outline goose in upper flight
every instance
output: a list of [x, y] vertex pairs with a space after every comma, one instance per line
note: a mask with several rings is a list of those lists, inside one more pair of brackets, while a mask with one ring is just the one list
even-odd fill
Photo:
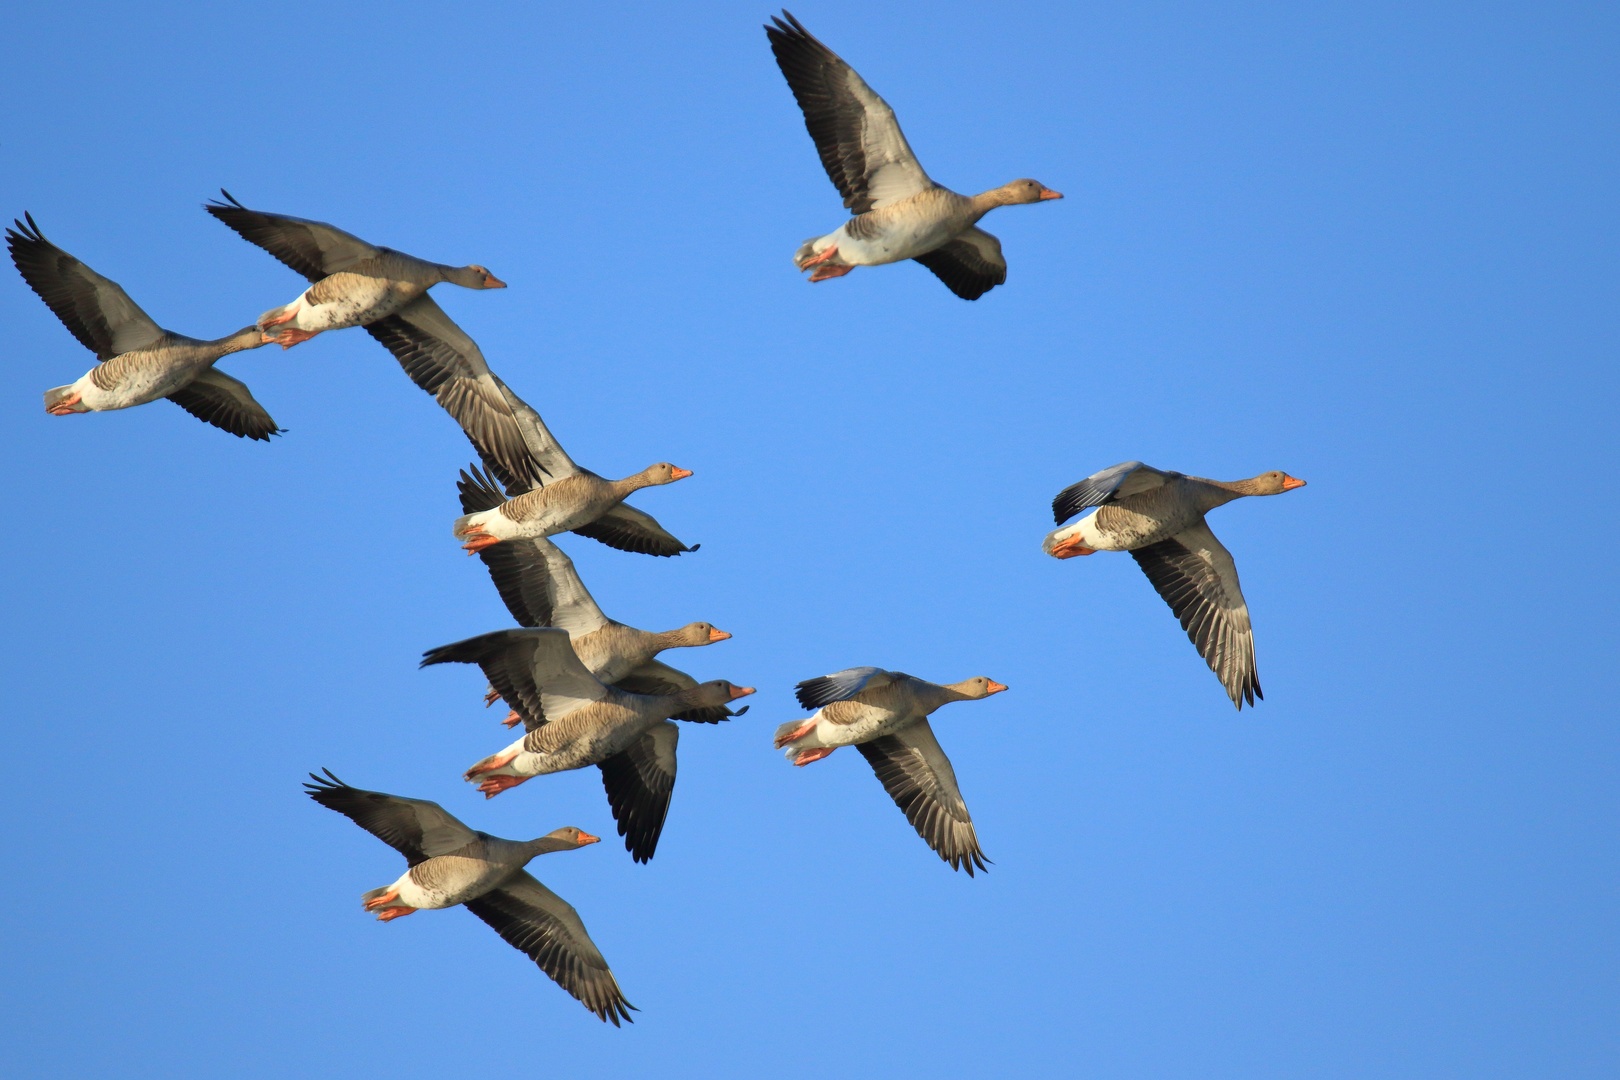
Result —
[[1006, 265], [998, 238], [976, 227], [977, 221], [994, 208], [1063, 198], [1033, 179], [1017, 180], [972, 197], [958, 194], [930, 180], [908, 145], [891, 107], [847, 64], [785, 11], [765, 29], [778, 63], [800, 107], [824, 167], [854, 217], [829, 234], [807, 240], [793, 256], [799, 270], [813, 270], [812, 283], [845, 275], [857, 266], [886, 264], [912, 258], [928, 268], [957, 296], [972, 301], [1006, 280]]
[[1155, 469], [1133, 460], [1101, 471], [1061, 491], [1053, 501], [1054, 519], [1059, 526], [1084, 509], [1097, 507], [1092, 514], [1046, 535], [1042, 550], [1061, 560], [1102, 550], [1130, 552], [1164, 599], [1237, 708], [1263, 698], [1256, 671], [1251, 623], [1233, 558], [1203, 520], [1208, 511], [1241, 497], [1272, 495], [1304, 486], [1306, 482], [1276, 470], [1246, 480], [1223, 482]]
[[45, 391], [46, 412], [55, 415], [123, 409], [166, 398], [202, 420], [236, 436], [266, 441], [281, 430], [244, 384], [212, 367], [223, 356], [262, 345], [256, 328], [250, 326], [218, 340], [199, 340], [162, 329], [117, 285], [44, 238], [29, 214], [6, 233], [10, 255], [23, 278], [81, 344], [95, 353], [100, 363], [74, 383]]
[[926, 719], [947, 702], [979, 700], [1009, 688], [984, 676], [945, 686], [874, 667], [857, 667], [799, 683], [795, 695], [804, 708], [818, 710], [810, 718], [778, 726], [774, 742], [795, 766], [803, 766], [828, 756], [841, 746], [855, 745], [873, 768], [881, 783], [925, 842], [948, 864], [973, 876], [975, 868], [987, 870], [967, 807], [959, 791], [953, 769]]
[[523, 720], [527, 733], [502, 751], [482, 759], [467, 770], [464, 778], [490, 798], [535, 776], [599, 765], [616, 822], [634, 860], [645, 863], [655, 852], [675, 782], [678, 729], [670, 717], [715, 722], [725, 717], [713, 711], [755, 691], [718, 680], [671, 692], [644, 695], [604, 685], [580, 660], [565, 629], [537, 628], [526, 631], [492, 660], [477, 647], [478, 639], [433, 649], [424, 654], [423, 666], [446, 662], [479, 662], [486, 678]]
[[575, 909], [524, 870], [526, 863], [542, 853], [579, 849], [600, 839], [574, 827], [564, 827], [532, 841], [511, 841], [472, 830], [436, 803], [350, 787], [325, 769], [325, 777], [313, 774], [305, 790], [314, 801], [347, 817], [407, 857], [408, 871], [393, 883], [362, 894], [363, 907], [385, 922], [425, 909], [441, 909], [461, 904], [493, 928], [505, 941], [530, 957], [555, 982], [601, 1019], [619, 1026], [634, 1008], [625, 999], [605, 959], [590, 938]]
[[314, 283], [293, 301], [263, 313], [257, 322], [266, 342], [274, 341], [286, 349], [328, 330], [371, 324], [403, 310], [426, 296], [427, 290], [442, 281], [473, 289], [493, 289], [507, 286], [479, 264], [457, 267], [430, 262], [388, 248], [376, 246], [325, 223], [251, 210], [222, 189], [225, 200], [205, 204], [205, 209], [250, 242], [259, 246]]

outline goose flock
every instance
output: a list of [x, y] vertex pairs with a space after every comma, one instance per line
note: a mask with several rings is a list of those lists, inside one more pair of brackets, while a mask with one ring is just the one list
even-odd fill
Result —
[[[653, 859], [674, 794], [681, 723], [716, 725], [747, 712], [733, 705], [756, 690], [724, 679], [701, 681], [659, 659], [664, 652], [719, 644], [733, 635], [701, 620], [667, 631], [639, 630], [604, 615], [555, 537], [571, 532], [627, 552], [668, 558], [696, 551], [625, 500], [644, 488], [669, 485], [694, 474], [667, 461], [614, 481], [575, 464], [533, 409], [492, 371], [476, 343], [435, 303], [429, 291], [440, 282], [481, 290], [507, 286], [482, 265], [451, 266], [377, 246], [324, 222], [250, 209], [225, 191], [205, 211], [308, 281], [301, 294], [221, 338], [200, 340], [161, 328], [117, 285], [51, 242], [27, 213], [6, 235], [18, 273], [98, 363], [73, 383], [45, 391], [45, 410], [54, 416], [137, 407], [163, 398], [232, 435], [267, 442], [282, 430], [243, 383], [215, 368], [227, 356], [273, 343], [287, 349], [328, 331], [362, 326], [459, 425], [481, 460], [460, 473], [453, 537], [481, 559], [516, 625], [426, 650], [421, 665], [476, 664], [486, 682], [485, 705], [502, 700], [520, 737], [464, 769], [464, 779], [489, 799], [537, 776], [596, 766], [624, 847], [636, 863]], [[959, 195], [930, 179], [912, 153], [892, 109], [849, 65], [786, 12], [764, 29], [824, 167], [851, 215], [837, 229], [800, 244], [792, 261], [819, 283], [856, 269], [915, 259], [964, 300], [976, 300], [1007, 280], [1001, 243], [976, 225], [991, 209], [1063, 198], [1037, 181], [1022, 179], [974, 196]], [[436, 803], [352, 787], [324, 769], [305, 785], [310, 799], [347, 817], [406, 857], [407, 869], [394, 882], [364, 892], [361, 906], [385, 923], [420, 910], [465, 906], [604, 1022], [629, 1021], [632, 1007], [576, 911], [524, 869], [538, 855], [587, 847], [600, 839], [571, 825], [530, 840], [507, 840], [470, 828]], [[1204, 523], [1208, 511], [1242, 497], [1281, 494], [1305, 483], [1279, 470], [1238, 481], [1208, 480], [1129, 461], [1094, 473], [1057, 494], [1043, 550], [1057, 560], [1104, 551], [1130, 551], [1238, 710], [1261, 699], [1251, 622], [1232, 556]], [[799, 768], [854, 745], [922, 840], [948, 865], [971, 876], [988, 866], [951, 763], [928, 721], [946, 703], [984, 700], [1009, 688], [985, 675], [942, 684], [874, 666], [860, 666], [799, 682], [795, 698], [810, 716], [778, 725], [773, 742]]]

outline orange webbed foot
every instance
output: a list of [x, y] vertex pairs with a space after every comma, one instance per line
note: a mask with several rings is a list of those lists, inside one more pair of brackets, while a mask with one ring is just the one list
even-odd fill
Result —
[[791, 731], [775, 738], [774, 747], [779, 749], [791, 742], [803, 737], [813, 731], [819, 721], [813, 717], [802, 723]]
[[508, 715], [502, 722], [506, 727], [511, 728], [522, 722], [522, 718], [516, 710], [511, 710]]
[[479, 784], [478, 790], [485, 794], [486, 800], [510, 788], [521, 784], [530, 778], [505, 775], [489, 777]]
[[833, 753], [838, 747], [823, 747], [801, 751], [793, 763], [796, 767], [801, 767], [822, 759]]
[[847, 275], [856, 267], [852, 266], [824, 266], [818, 268], [808, 281], [814, 283]]
[[414, 913], [417, 909], [406, 906], [394, 906], [386, 909], [379, 913], [377, 921], [386, 922]]

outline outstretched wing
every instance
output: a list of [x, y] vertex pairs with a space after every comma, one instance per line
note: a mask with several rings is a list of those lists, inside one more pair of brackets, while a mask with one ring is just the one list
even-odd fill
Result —
[[686, 545], [667, 531], [650, 515], [621, 501], [605, 514], [589, 524], [572, 530], [577, 534], [596, 540], [619, 550], [665, 557], [698, 550], [700, 545]]
[[542, 702], [542, 690], [534, 675], [534, 651], [541, 640], [536, 629], [509, 629], [493, 632], [428, 650], [421, 662], [422, 667], [444, 663], [468, 663], [478, 665], [493, 689], [524, 721], [526, 731], [532, 731], [547, 721]]
[[16, 221], [6, 235], [11, 256], [22, 277], [80, 343], [97, 355], [99, 361], [156, 344], [166, 333], [114, 282], [102, 276], [43, 237], [30, 215], [25, 214], [26, 221]]
[[328, 770], [323, 770], [325, 777], [310, 773], [313, 783], [305, 782], [306, 792], [314, 801], [345, 816], [404, 855], [412, 868], [430, 858], [455, 852], [478, 840], [478, 835], [435, 802], [406, 798], [352, 787], [339, 780]]
[[256, 401], [244, 383], [211, 367], [204, 370], [185, 386], [168, 395], [168, 399], [199, 419], [239, 437], [268, 441], [270, 436], [282, 431], [261, 404]]
[[856, 216], [904, 199], [933, 186], [903, 135], [892, 108], [842, 59], [810, 33], [787, 11], [765, 28], [775, 57], [799, 105], [826, 172], [843, 197], [844, 205]]
[[1263, 697], [1256, 672], [1251, 623], [1232, 556], [1202, 521], [1171, 538], [1130, 552], [1176, 617], [1237, 708]]
[[635, 862], [646, 863], [654, 855], [671, 799], [676, 776], [676, 751], [679, 735], [678, 725], [666, 719], [656, 725], [623, 751], [599, 763], [606, 792], [619, 834], [625, 838], [625, 846]]
[[804, 709], [818, 709], [834, 702], [852, 698], [869, 686], [875, 688], [892, 682], [895, 674], [876, 667], [858, 667], [803, 681], [797, 685], [795, 696]]
[[1170, 474], [1147, 466], [1142, 461], [1128, 461], [1100, 471], [1064, 489], [1054, 498], [1052, 506], [1055, 522], [1060, 525], [1083, 510], [1113, 502], [1162, 486]]
[[954, 771], [926, 720], [921, 720], [894, 733], [857, 745], [884, 787], [925, 842], [948, 864], [973, 876], [975, 865], [980, 870], [987, 869], [969, 814], [957, 786]]
[[313, 282], [350, 268], [359, 262], [376, 257], [381, 249], [327, 223], [247, 209], [222, 188], [223, 201], [216, 200], [205, 204], [205, 209], [248, 241], [262, 248], [293, 270]]
[[1006, 280], [1006, 265], [998, 238], [974, 226], [937, 249], [913, 258], [932, 272], [957, 296], [966, 300], [975, 300]]
[[[655, 659], [646, 662], [616, 682], [613, 686], [626, 692], [653, 696], [672, 695], [700, 685], [689, 675]], [[719, 723], [733, 716], [740, 716], [748, 711], [749, 705], [735, 711], [726, 705], [696, 707], [675, 715], [668, 719], [702, 723]]]
[[603, 1020], [619, 1026], [621, 1019], [634, 1022], [628, 1013], [635, 1008], [626, 1001], [603, 956], [591, 940], [575, 909], [526, 872], [521, 872], [507, 884], [465, 904], [466, 908], [494, 929], [509, 944], [532, 959], [558, 985]]
[[365, 326], [366, 331], [391, 352], [414, 383], [432, 396], [458, 424], [480, 455], [516, 494], [540, 485], [547, 474], [544, 464], [531, 453], [524, 422], [514, 413], [515, 405], [532, 413], [491, 371], [477, 344], [444, 312], [430, 295], [424, 293], [395, 313]]

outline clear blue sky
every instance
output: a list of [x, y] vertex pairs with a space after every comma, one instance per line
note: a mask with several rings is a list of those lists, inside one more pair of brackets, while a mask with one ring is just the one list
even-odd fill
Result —
[[[162, 403], [116, 414], [48, 418], [39, 398], [92, 361], [6, 266], [0, 296], [8, 390], [0, 407], [6, 533], [0, 789], [10, 836], [0, 908], [0, 1070], [11, 1076], [448, 1076], [473, 1066], [577, 1077], [1081, 1076], [1091, 1078], [1609, 1078], [1618, 1072], [1614, 501], [1617, 314], [1617, 11], [1602, 4], [1045, 5], [814, 3], [795, 11], [892, 102], [929, 173], [961, 191], [1033, 175], [1069, 198], [992, 215], [1011, 267], [1007, 286], [970, 305], [909, 263], [809, 287], [789, 265], [795, 246], [843, 217], [760, 29], [769, 5], [89, 5], [67, 2], [13, 9], [0, 81], [0, 204], [120, 283], [165, 327], [213, 337], [298, 294], [302, 282], [199, 209], [222, 184], [251, 206], [317, 218], [430, 259], [487, 264], [511, 289], [435, 294], [583, 464], [616, 476], [667, 458], [697, 475], [637, 500], [702, 552], [666, 562], [562, 538], [607, 613], [648, 629], [709, 619], [736, 639], [676, 658], [682, 668], [761, 687], [746, 718], [683, 732], [680, 784], [656, 860], [636, 867], [615, 842], [536, 862], [537, 875], [576, 905], [640, 1014], [626, 1031], [604, 1027], [462, 910], [376, 925], [357, 897], [401, 872], [394, 852], [299, 794], [303, 772], [326, 765], [354, 784], [438, 800], [476, 827], [509, 836], [613, 828], [595, 770], [540, 780], [485, 804], [458, 775], [505, 741], [470, 669], [415, 670], [421, 650], [509, 623], [481, 568], [451, 541], [455, 472], [471, 455], [455, 425], [359, 330], [227, 362], [289, 431], [270, 446], [237, 441]], [[1129, 557], [1043, 558], [1050, 496], [1073, 479], [1128, 458], [1221, 479], [1285, 468], [1311, 486], [1216, 512], [1253, 611], [1265, 703], [1238, 716]], [[929, 854], [853, 751], [795, 771], [769, 745], [800, 678], [872, 663], [943, 681], [988, 674], [1013, 690], [936, 718], [994, 868], [972, 881]]]

